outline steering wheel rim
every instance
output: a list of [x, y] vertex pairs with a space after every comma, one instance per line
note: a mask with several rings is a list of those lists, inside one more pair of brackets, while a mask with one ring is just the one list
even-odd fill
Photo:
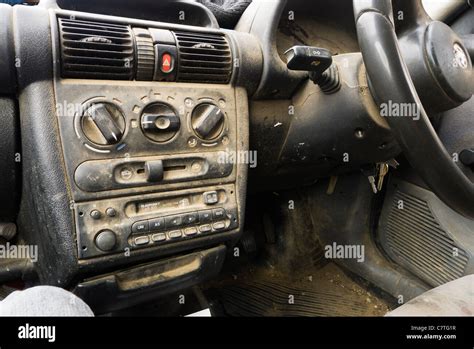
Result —
[[386, 117], [387, 121], [393, 133], [410, 164], [436, 195], [447, 205], [467, 218], [474, 219], [474, 185], [471, 181], [455, 163], [445, 148], [434, 129], [422, 104], [400, 50], [393, 20], [392, 0], [354, 0], [353, 4], [358, 38], [359, 43], [374, 98], [379, 103], [415, 103], [419, 108], [419, 119], [403, 117]]

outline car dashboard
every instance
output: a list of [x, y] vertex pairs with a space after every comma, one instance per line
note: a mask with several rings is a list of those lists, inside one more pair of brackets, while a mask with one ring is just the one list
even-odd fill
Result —
[[[184, 269], [182, 282], [192, 284], [216, 274], [222, 265], [226, 249], [237, 242], [243, 229], [248, 166], [235, 158], [249, 149], [249, 111], [247, 94], [260, 78], [254, 73], [262, 59], [256, 41], [250, 35], [216, 28], [212, 22], [191, 26], [73, 11], [43, 4], [43, 6], [4, 6], [0, 8], [10, 25], [6, 35], [15, 48], [6, 53], [6, 62], [18, 61], [17, 74], [21, 129], [23, 188], [18, 224], [25, 242], [38, 245], [42, 257], [33, 267], [41, 283], [74, 288], [86, 298], [109, 281], [108, 274], [132, 266], [125, 274], [135, 275], [137, 265], [150, 264], [144, 269], [163, 272]], [[144, 288], [143, 278], [132, 277], [141, 286], [131, 287], [133, 293], [166, 287], [153, 281]], [[130, 290], [115, 279], [116, 296]], [[206, 13], [197, 5], [193, 10], [206, 18]]]
[[[34, 284], [54, 285], [72, 290], [100, 313], [121, 309], [210, 280], [221, 271], [226, 256], [232, 255], [245, 229], [247, 196], [311, 184], [320, 179], [350, 173], [367, 173], [367, 167], [393, 160], [402, 152], [386, 120], [378, 112], [357, 40], [351, 0], [309, 7], [305, 1], [252, 1], [233, 29], [221, 28], [212, 13], [198, 2], [184, 1], [162, 2], [138, 1], [137, 5], [121, 0], [112, 7], [104, 1], [42, 1], [39, 6], [0, 6], [0, 20], [8, 24], [0, 32], [0, 79], [0, 95], [8, 97], [12, 112], [18, 111], [21, 142], [11, 154], [21, 153], [21, 166], [16, 162], [11, 170], [22, 181], [0, 183], [0, 191], [17, 189], [22, 194], [16, 219], [21, 243], [38, 246], [40, 259], [34, 264], [28, 261], [7, 276], [23, 277]], [[308, 70], [287, 67], [287, 50], [296, 45], [322, 47], [330, 53], [332, 66], [336, 72], [337, 88], [329, 92], [311, 80]], [[258, 155], [258, 167], [248, 165], [251, 154]]]

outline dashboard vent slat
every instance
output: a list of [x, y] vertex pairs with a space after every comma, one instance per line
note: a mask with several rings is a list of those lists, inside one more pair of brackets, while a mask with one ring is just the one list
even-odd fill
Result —
[[68, 48], [64, 49], [64, 56], [87, 57], [97, 57], [98, 54], [102, 57], [117, 58], [127, 57], [131, 54], [128, 52], [122, 52], [111, 50], [100, 49], [94, 48], [95, 49], [90, 48], [86, 50], [79, 48]]
[[[122, 45], [127, 44], [131, 41], [130, 38], [114, 36], [106, 33], [101, 34], [97, 33], [69, 33], [64, 35], [63, 38], [65, 40], [87, 43], [100, 43], [113, 45], [113, 44], [117, 45]], [[87, 40], [95, 37], [101, 39], [101, 41], [97, 41]]]
[[62, 77], [77, 78], [132, 80], [134, 71], [134, 45], [131, 28], [126, 25], [62, 18], [58, 18], [61, 47]]
[[229, 43], [224, 34], [204, 33], [174, 32], [177, 41], [179, 64], [177, 81], [182, 82], [220, 83], [224, 84], [230, 81], [232, 70], [232, 56]]
[[[77, 24], [81, 24], [85, 26], [102, 26], [105, 24], [94, 21], [93, 22], [88, 20], [75, 19], [61, 18], [62, 21], [66, 24], [70, 23]], [[124, 25], [120, 24], [106, 23], [106, 26], [109, 28], [121, 29], [123, 30]]]
[[211, 61], [199, 60], [198, 58], [190, 60], [182, 57], [181, 59], [181, 63], [185, 63], [187, 65], [194, 63], [198, 63], [200, 67], [215, 67], [230, 68], [231, 64], [230, 60], [226, 62]]

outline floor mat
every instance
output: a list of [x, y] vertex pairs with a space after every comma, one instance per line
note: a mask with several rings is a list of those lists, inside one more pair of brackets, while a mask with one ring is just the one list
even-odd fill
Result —
[[224, 315], [233, 316], [384, 316], [390, 309], [390, 305], [372, 292], [352, 280], [336, 264], [330, 263], [320, 269], [310, 272], [305, 275], [280, 275], [267, 268], [255, 268], [242, 273], [232, 275], [218, 283], [210, 286], [206, 293], [213, 304], [218, 304]]

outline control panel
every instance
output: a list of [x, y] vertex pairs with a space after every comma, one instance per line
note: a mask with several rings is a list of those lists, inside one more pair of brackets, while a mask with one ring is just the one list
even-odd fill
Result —
[[[132, 187], [135, 192], [161, 191], [199, 185], [207, 185], [235, 181], [235, 164], [222, 160], [228, 158], [222, 154], [237, 151], [238, 116], [236, 112], [235, 89], [228, 85], [204, 85], [200, 89], [185, 83], [173, 88], [174, 83], [116, 82], [112, 84], [91, 84], [81, 80], [68, 79], [58, 81], [58, 93], [65, 102], [59, 104], [58, 115], [65, 156], [66, 167], [71, 177], [71, 188], [75, 201], [105, 198], [116, 195], [129, 194]], [[65, 103], [77, 106], [71, 113]]]
[[[235, 239], [241, 233], [248, 165], [233, 162], [237, 153], [248, 150], [248, 109], [245, 89], [231, 85], [232, 67], [232, 52], [229, 38], [223, 33], [196, 33], [155, 28], [141, 28], [133, 25], [73, 19], [61, 17], [51, 36], [60, 44], [55, 49], [55, 80], [56, 108], [64, 159], [72, 200], [70, 206], [74, 213], [79, 260], [112, 255], [125, 258], [127, 254], [153, 250], [157, 257], [172, 250], [178, 252]], [[108, 56], [112, 48], [120, 51], [121, 67]], [[93, 33], [90, 29], [99, 27], [100, 31]], [[85, 62], [84, 56], [95, 55]], [[107, 37], [100, 36], [107, 31]], [[197, 62], [198, 58], [207, 62]]]
[[234, 184], [222, 186], [177, 192], [141, 196], [137, 196], [75, 204], [76, 223], [79, 233], [78, 240], [79, 258], [88, 258], [113, 253], [126, 253], [132, 250], [186, 241], [196, 238], [217, 235], [237, 229], [240, 225]]
[[79, 258], [84, 259], [113, 254], [122, 254], [154, 247], [159, 248], [174, 245], [194, 246], [193, 242], [201, 238], [208, 241], [228, 239], [240, 232], [239, 186], [244, 177], [237, 176], [239, 167], [222, 154], [238, 151], [239, 128], [235, 90], [229, 86], [196, 89], [185, 86], [172, 87], [165, 84], [159, 88], [151, 83], [134, 83], [127, 86], [89, 84], [78, 89], [72, 80], [60, 80], [58, 94], [66, 99], [79, 100], [81, 108], [72, 115], [58, 115], [66, 167], [69, 174], [76, 223]]

